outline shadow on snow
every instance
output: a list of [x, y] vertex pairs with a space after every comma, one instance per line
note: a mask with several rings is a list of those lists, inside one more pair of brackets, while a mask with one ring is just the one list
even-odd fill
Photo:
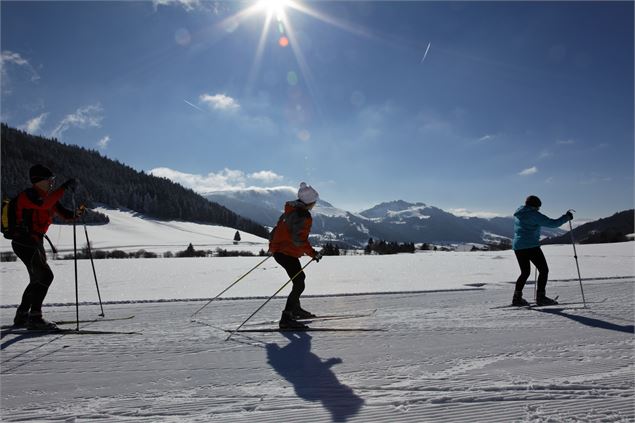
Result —
[[562, 316], [587, 326], [610, 330], [632, 334], [635, 333], [635, 329], [634, 325], [618, 325], [607, 321], [594, 318], [567, 313], [561, 308], [554, 308], [552, 309], [533, 309], [539, 312]]
[[281, 347], [275, 343], [266, 344], [268, 362], [277, 373], [292, 384], [297, 395], [304, 400], [314, 402], [319, 401], [331, 414], [333, 421], [342, 422], [357, 414], [365, 402], [352, 389], [340, 382], [331, 367], [342, 362], [341, 358], [331, 358], [324, 361], [311, 351], [311, 336], [304, 332], [286, 332], [282, 334], [291, 341], [285, 346]]

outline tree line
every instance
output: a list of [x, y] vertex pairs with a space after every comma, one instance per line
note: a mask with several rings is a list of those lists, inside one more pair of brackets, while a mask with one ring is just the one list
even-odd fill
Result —
[[389, 242], [382, 240], [376, 241], [370, 238], [364, 250], [365, 254], [377, 254], [381, 255], [403, 253], [415, 253], [415, 243], [407, 243]]
[[[61, 143], [56, 138], [50, 139], [32, 135], [8, 126], [4, 122], [1, 126], [1, 188], [2, 198], [12, 198], [31, 184], [28, 177], [29, 168], [36, 163], [49, 167], [56, 175], [58, 184], [72, 177], [79, 181], [75, 194], [77, 204], [82, 203], [89, 207], [104, 205], [114, 208], [127, 209], [151, 217], [163, 220], [178, 220], [232, 227], [265, 238], [269, 237], [267, 229], [261, 225], [240, 216], [219, 204], [211, 202], [191, 190], [164, 178], [156, 177], [134, 169], [120, 162], [101, 155], [98, 151]], [[86, 217], [88, 223], [108, 223], [107, 216], [89, 212]], [[72, 199], [70, 193], [66, 193], [61, 203], [71, 209]]]

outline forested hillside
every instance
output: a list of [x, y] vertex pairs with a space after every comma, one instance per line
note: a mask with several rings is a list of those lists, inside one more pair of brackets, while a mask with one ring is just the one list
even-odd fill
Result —
[[[573, 229], [574, 240], [582, 244], [608, 243], [615, 242], [624, 242], [630, 240], [627, 235], [632, 234], [635, 230], [635, 210], [629, 209], [615, 214], [609, 217], [590, 222]], [[554, 238], [548, 238], [542, 241], [542, 244], [552, 244], [567, 243], [571, 241], [570, 233]]]
[[[11, 197], [30, 185], [27, 172], [32, 164], [39, 163], [51, 168], [56, 175], [58, 185], [70, 177], [78, 179], [79, 183], [75, 196], [78, 203], [84, 203], [89, 207], [100, 204], [116, 208], [126, 208], [157, 219], [190, 221], [231, 227], [263, 237], [268, 237], [268, 232], [263, 226], [242, 217], [220, 205], [209, 201], [196, 193], [164, 178], [159, 178], [136, 170], [119, 162], [102, 156], [99, 152], [76, 146], [63, 144], [54, 139], [50, 139], [34, 136], [2, 124], [1, 129], [1, 184], [2, 198]], [[62, 201], [67, 206], [71, 206], [71, 196], [67, 193]]]

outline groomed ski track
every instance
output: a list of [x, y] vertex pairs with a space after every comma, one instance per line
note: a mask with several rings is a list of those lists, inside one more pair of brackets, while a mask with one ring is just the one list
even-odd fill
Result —
[[[191, 323], [189, 317], [201, 302], [113, 304], [106, 308], [106, 317], [135, 315], [134, 320], [87, 323], [82, 329], [144, 332], [134, 336], [28, 337], [21, 339], [8, 335], [1, 339], [2, 421], [63, 421], [170, 422], [174, 421], [263, 422], [437, 422], [589, 421], [625, 422], [634, 420], [635, 379], [633, 329], [634, 280], [618, 279], [585, 283], [586, 300], [610, 299], [585, 309], [542, 312], [489, 309], [510, 301], [512, 286], [468, 291], [313, 297], [302, 301], [305, 309], [331, 314], [377, 309], [375, 315], [321, 323], [329, 327], [373, 327], [387, 330], [382, 332], [239, 333], [225, 343], [226, 333], [216, 328]], [[233, 328], [262, 302], [259, 298], [214, 302], [197, 317], [224, 328]], [[547, 288], [562, 301], [578, 301], [580, 293], [577, 281], [554, 284]], [[74, 307], [45, 307], [46, 317], [56, 320], [74, 319]], [[277, 319], [285, 300], [275, 298], [255, 319]], [[99, 314], [99, 306], [83, 306], [80, 318], [90, 318]], [[2, 324], [11, 322], [13, 309], [0, 309]]]

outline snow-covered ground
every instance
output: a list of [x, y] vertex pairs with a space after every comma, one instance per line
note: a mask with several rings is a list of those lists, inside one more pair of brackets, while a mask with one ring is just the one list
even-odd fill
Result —
[[[107, 318], [135, 314], [134, 319], [83, 324], [84, 329], [139, 331], [140, 335], [65, 335], [1, 334], [1, 421], [132, 421], [309, 422], [332, 421], [384, 422], [461, 421], [635, 421], [635, 376], [633, 340], [635, 271], [635, 242], [618, 244], [577, 246], [588, 308], [573, 303], [541, 310], [491, 308], [509, 303], [518, 269], [512, 252], [422, 252], [392, 256], [327, 257], [307, 267], [307, 288], [303, 296], [303, 307], [321, 314], [378, 311], [368, 317], [312, 322], [313, 327], [375, 328], [378, 332], [237, 333], [229, 342], [221, 328], [234, 328], [270, 296], [287, 280], [284, 272], [271, 258], [198, 315], [198, 323], [190, 320], [191, 313], [264, 258], [260, 257], [97, 260], [95, 264]], [[149, 221], [153, 229], [136, 242], [134, 229], [122, 222], [120, 239], [114, 237], [112, 229], [89, 227], [92, 240], [103, 248], [128, 246], [132, 249], [197, 242], [173, 235], [199, 236], [208, 229], [184, 223], [170, 223], [161, 236], [161, 224]], [[551, 270], [548, 294], [568, 303], [582, 299], [571, 245], [543, 247]], [[73, 261], [50, 261], [56, 277], [47, 297], [46, 317], [55, 320], [70, 320], [75, 316]], [[21, 263], [1, 263], [0, 322], [9, 324], [26, 283], [26, 272]], [[89, 260], [79, 261], [80, 318], [97, 318], [99, 308]], [[271, 327], [284, 305], [289, 286], [248, 323]], [[234, 230], [228, 230], [217, 245], [231, 246]], [[253, 248], [267, 247], [263, 240], [254, 239]], [[525, 297], [532, 298], [533, 285], [526, 286]], [[220, 237], [217, 227], [207, 235]], [[68, 238], [60, 237], [60, 244], [68, 246]]]
[[[307, 270], [309, 277], [305, 295], [322, 295], [465, 289], [500, 284], [515, 280], [518, 270], [513, 251], [491, 252], [418, 252], [414, 254], [402, 254], [394, 256], [351, 256], [327, 257], [318, 263], [311, 263]], [[94, 260], [102, 301], [113, 302], [200, 299], [214, 296], [243, 274], [262, 261], [263, 257], [212, 257], [208, 258], [134, 259]], [[184, 250], [191, 241], [197, 249], [219, 248], [257, 252], [268, 249], [267, 240], [243, 233], [237, 246], [233, 244], [234, 229], [186, 222], [163, 222], [136, 216], [131, 213], [116, 210], [98, 209], [110, 216], [111, 224], [88, 227], [89, 236], [94, 249], [110, 250], [116, 248], [134, 251], [141, 249], [160, 252]], [[577, 246], [582, 278], [601, 278], [635, 275], [635, 242], [617, 244], [583, 245]], [[273, 259], [269, 259], [225, 294], [224, 298], [249, 297], [268, 297], [286, 281], [286, 274]], [[56, 304], [75, 303], [74, 264], [72, 260], [49, 260], [56, 278], [47, 296], [47, 302]], [[0, 267], [0, 307], [17, 304], [26, 284], [27, 276], [23, 264], [18, 261], [2, 263]], [[572, 280], [578, 278], [571, 245], [543, 246], [550, 268], [550, 279], [554, 281]], [[79, 302], [88, 303], [98, 301], [90, 260], [78, 260]], [[72, 250], [72, 226], [53, 226], [48, 234], [60, 250]], [[0, 250], [10, 250], [9, 241], [0, 237]], [[83, 235], [83, 227], [78, 227], [80, 240]]]
[[[516, 260], [512, 251], [496, 252], [421, 252], [388, 256], [344, 256], [326, 257], [318, 263], [311, 263], [306, 270], [308, 277], [305, 295], [325, 295], [358, 293], [451, 290], [506, 284], [516, 279], [518, 272]], [[102, 301], [161, 300], [211, 298], [264, 259], [264, 257], [133, 259], [94, 260]], [[582, 278], [601, 278], [635, 275], [633, 243], [577, 246]], [[271, 257], [222, 296], [226, 298], [263, 296], [268, 298], [288, 279], [286, 273]], [[46, 299], [51, 303], [75, 303], [74, 264], [72, 260], [50, 260], [50, 264], [56, 277]], [[23, 264], [18, 261], [0, 265], [1, 293], [0, 305], [18, 304], [28, 278]], [[550, 279], [557, 285], [559, 281], [578, 279], [571, 245], [543, 246], [550, 268]], [[93, 302], [98, 300], [90, 260], [78, 260], [79, 297], [81, 302]]]
[[[148, 218], [132, 212], [113, 209], [97, 208], [94, 210], [108, 215], [110, 222], [104, 225], [88, 225], [86, 229], [93, 249], [111, 250], [118, 249], [129, 252], [141, 249], [158, 253], [169, 251], [174, 252], [186, 249], [191, 242], [197, 250], [213, 250], [218, 247], [226, 249], [251, 251], [257, 253], [263, 248], [267, 251], [267, 240], [239, 230], [241, 239], [237, 246], [232, 243], [237, 229], [219, 226], [177, 221], [162, 221]], [[52, 225], [47, 234], [60, 253], [68, 253], [73, 251], [73, 231], [71, 225]], [[81, 224], [77, 226], [77, 247], [81, 248], [86, 245], [86, 237], [84, 228]], [[10, 241], [0, 237], [0, 251], [11, 251]]]
[[[167, 422], [185, 421], [252, 422], [450, 422], [543, 422], [629, 422], [634, 420], [633, 278], [584, 282], [588, 309], [575, 304], [543, 310], [491, 309], [510, 300], [512, 285], [473, 291], [316, 297], [302, 301], [307, 309], [325, 313], [351, 312], [378, 309], [372, 317], [316, 322], [315, 327], [356, 327], [385, 329], [381, 332], [249, 333], [224, 341], [227, 334], [211, 326], [233, 328], [263, 301], [250, 299], [213, 302], [199, 314], [201, 324], [190, 321], [190, 315], [202, 302], [106, 305], [106, 317], [136, 315], [131, 321], [84, 324], [85, 329], [140, 331], [141, 335], [52, 335], [44, 336], [4, 335], [2, 339], [2, 421], [94, 421]], [[580, 299], [578, 282], [560, 282], [551, 287], [565, 301]], [[269, 303], [253, 320], [259, 322], [277, 317], [284, 303], [280, 298]], [[72, 319], [73, 307], [51, 307], [44, 310], [51, 319]], [[100, 310], [95, 305], [81, 308], [83, 317], [95, 317]], [[10, 322], [13, 309], [0, 309], [2, 323]]]

